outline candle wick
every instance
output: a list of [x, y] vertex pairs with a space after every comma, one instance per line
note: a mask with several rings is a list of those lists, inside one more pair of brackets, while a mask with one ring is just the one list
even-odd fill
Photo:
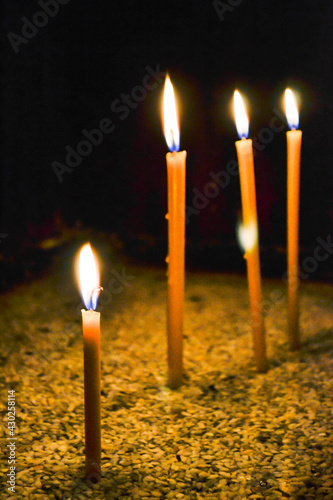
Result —
[[[104, 288], [98, 285], [96, 285], [92, 290], [90, 296], [90, 306], [92, 306], [93, 298], [93, 296], [96, 291], [102, 291], [103, 289]], [[94, 310], [92, 309], [94, 308], [90, 307], [90, 311]]]
[[174, 150], [175, 146], [174, 133], [172, 128], [168, 129], [170, 130], [170, 132], [172, 139], [172, 150]]

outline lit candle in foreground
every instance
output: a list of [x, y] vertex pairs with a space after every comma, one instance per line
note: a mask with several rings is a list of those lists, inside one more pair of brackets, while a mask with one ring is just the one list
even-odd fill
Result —
[[266, 349], [262, 300], [259, 248], [258, 241], [258, 229], [255, 184], [252, 141], [253, 140], [247, 139], [249, 126], [249, 122], [242, 99], [238, 91], [235, 91], [234, 98], [235, 120], [238, 134], [241, 140], [235, 142], [239, 166], [242, 204], [243, 230], [247, 235], [243, 242], [247, 264], [248, 281], [252, 321], [252, 328], [254, 355], [257, 368], [259, 372], [266, 372], [268, 367], [266, 353]]
[[184, 298], [184, 276], [185, 254], [185, 182], [186, 160], [186, 151], [179, 152], [179, 131], [174, 91], [168, 74], [165, 81], [163, 108], [163, 122], [165, 138], [170, 151], [166, 156], [168, 181], [168, 230], [168, 299], [167, 322], [168, 350], [168, 384], [170, 388], [175, 389], [181, 385], [183, 370], [183, 320]]
[[290, 89], [286, 89], [285, 94], [285, 107], [287, 120], [291, 130], [286, 133], [287, 139], [287, 228], [288, 282], [288, 333], [290, 348], [292, 350], [300, 349], [299, 320], [298, 274], [299, 232], [299, 202], [300, 180], [300, 164], [302, 133], [300, 130], [296, 130], [299, 122], [299, 116], [296, 102], [293, 94]]
[[87, 310], [82, 309], [82, 322], [84, 346], [84, 386], [85, 408], [85, 450], [86, 460], [85, 477], [94, 481], [100, 481], [101, 477], [101, 430], [100, 415], [101, 411], [100, 394], [100, 313], [95, 311], [100, 288], [98, 266], [89, 242], [81, 248], [79, 259], [79, 274], [81, 294]]

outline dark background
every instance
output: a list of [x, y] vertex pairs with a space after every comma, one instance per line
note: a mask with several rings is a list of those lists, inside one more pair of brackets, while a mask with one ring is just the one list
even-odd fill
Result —
[[[275, 107], [283, 111], [281, 100], [286, 85], [296, 90], [300, 107], [300, 128], [303, 132], [300, 229], [301, 257], [312, 255], [319, 236], [325, 240], [331, 234], [333, 221], [332, 104], [333, 3], [329, 1], [279, 0], [244, 0], [228, 11], [210, 1], [198, 0], [194, 2], [168, 1], [122, 2], [75, 0], [59, 6], [59, 12], [26, 43], [20, 43], [15, 55], [8, 33], [22, 36], [23, 15], [31, 22], [41, 7], [36, 1], [5, 1], [2, 20], [3, 58], [1, 102], [2, 106], [1, 227], [1, 260], [13, 262], [23, 257], [26, 248], [36, 247], [45, 239], [60, 235], [63, 228], [86, 228], [116, 235], [125, 252], [146, 262], [164, 262], [167, 245], [167, 190], [165, 156], [167, 149], [161, 127], [162, 82], [122, 120], [109, 106], [143, 82], [148, 66], [170, 72], [181, 107], [181, 149], [187, 149], [187, 205], [193, 206], [193, 188], [203, 191], [210, 171], [219, 172], [236, 156], [234, 144], [237, 136], [231, 111], [232, 93], [238, 87], [247, 100], [250, 123], [250, 137], [256, 137], [261, 129], [268, 126]], [[234, 176], [227, 187], [198, 214], [191, 216], [187, 228], [187, 261], [189, 266], [236, 270], [243, 268], [242, 254], [237, 244], [236, 229], [240, 215], [239, 177]], [[264, 275], [279, 275], [285, 268], [286, 196], [286, 151], [285, 128], [258, 154], [255, 160], [261, 250]], [[103, 118], [110, 118], [116, 128], [70, 173], [64, 173], [60, 183], [52, 167], [54, 161], [65, 164], [66, 146], [76, 147], [84, 137], [81, 131], [95, 129]], [[329, 258], [313, 275], [319, 279], [333, 279]]]

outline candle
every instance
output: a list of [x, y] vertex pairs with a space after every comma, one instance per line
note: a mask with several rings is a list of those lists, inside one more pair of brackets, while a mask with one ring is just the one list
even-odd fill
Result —
[[82, 321], [84, 348], [84, 387], [85, 409], [85, 452], [86, 458], [85, 477], [94, 481], [100, 481], [101, 475], [101, 446], [100, 403], [100, 313], [95, 310], [100, 289], [99, 282], [99, 273], [97, 263], [89, 243], [82, 247], [79, 258], [79, 271], [81, 294], [87, 310], [82, 309]]
[[291, 130], [286, 133], [287, 139], [287, 244], [288, 266], [288, 333], [290, 348], [292, 350], [300, 349], [299, 322], [298, 273], [297, 275], [299, 244], [299, 201], [300, 179], [300, 164], [302, 133], [300, 130], [297, 130], [299, 119], [297, 105], [291, 89], [286, 89], [285, 94], [285, 104], [287, 121]]
[[249, 292], [252, 321], [252, 329], [254, 356], [258, 371], [263, 372], [267, 371], [268, 366], [267, 363], [265, 337], [262, 303], [259, 248], [258, 243], [258, 229], [253, 155], [252, 140], [247, 139], [249, 126], [248, 118], [239, 92], [235, 91], [234, 96], [235, 118], [238, 135], [242, 139], [236, 142], [236, 146], [240, 175], [242, 205], [243, 227], [248, 236], [244, 238], [245, 256], [247, 263], [247, 268]]
[[168, 221], [168, 290], [167, 323], [168, 351], [168, 384], [170, 388], [175, 389], [181, 385], [183, 370], [183, 320], [184, 298], [184, 270], [185, 248], [185, 182], [186, 160], [186, 151], [179, 152], [179, 131], [174, 91], [169, 76], [167, 75], [164, 88], [163, 121], [165, 138], [170, 151], [166, 156], [168, 184], [168, 213], [166, 217]]

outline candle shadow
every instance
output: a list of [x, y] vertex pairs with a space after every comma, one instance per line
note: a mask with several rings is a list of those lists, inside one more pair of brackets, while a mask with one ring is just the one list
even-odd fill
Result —
[[[309, 361], [320, 358], [322, 355], [333, 352], [333, 328], [326, 329], [322, 329], [313, 334], [312, 334], [301, 341], [301, 346], [300, 350], [293, 352], [290, 351], [287, 343], [275, 347], [274, 357], [270, 361], [270, 367], [273, 369], [280, 366], [289, 361], [297, 359], [301, 361]], [[302, 338], [302, 331], [301, 336]]]
[[93, 482], [88, 479], [84, 479], [84, 467], [79, 468], [77, 471], [76, 478], [68, 489], [68, 490], [63, 493], [61, 500], [82, 500], [86, 498], [91, 498], [91, 492], [93, 489]]
[[316, 357], [322, 354], [328, 353], [333, 351], [333, 327], [328, 329], [322, 329], [317, 332], [306, 339], [302, 344], [301, 350], [308, 355]]

